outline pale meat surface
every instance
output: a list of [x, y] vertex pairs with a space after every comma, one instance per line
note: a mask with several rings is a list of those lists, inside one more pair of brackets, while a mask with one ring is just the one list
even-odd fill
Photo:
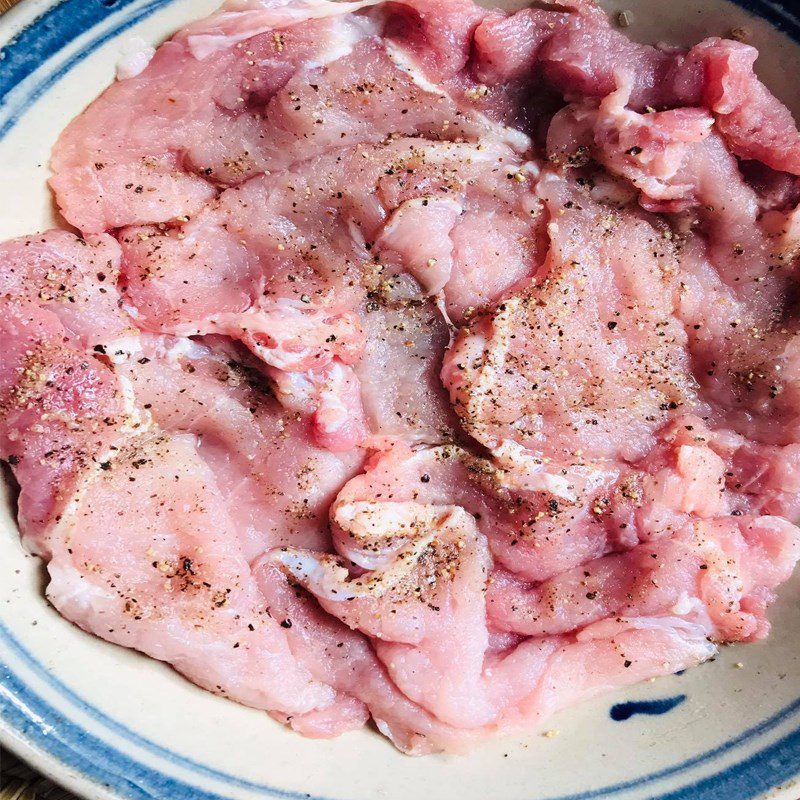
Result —
[[47, 597], [64, 616], [95, 635], [169, 663], [200, 687], [260, 710], [308, 737], [332, 737], [370, 722], [405, 753], [462, 752], [488, 736], [528, 731], [558, 710], [606, 691], [694, 666], [713, 656], [719, 643], [760, 640], [769, 634], [768, 609], [800, 556], [800, 309], [796, 284], [800, 243], [800, 135], [788, 110], [757, 80], [753, 47], [713, 36], [686, 50], [633, 43], [589, 0], [548, 3], [510, 15], [462, 0], [329, 2], [325, 0], [229, 0], [217, 14], [192, 24], [133, 66], [65, 129], [53, 151], [51, 186], [67, 227], [0, 244], [0, 455], [14, 470], [22, 541], [48, 563]]

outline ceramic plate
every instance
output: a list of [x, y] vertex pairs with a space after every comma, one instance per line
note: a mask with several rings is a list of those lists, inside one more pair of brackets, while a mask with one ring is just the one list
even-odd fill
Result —
[[[534, 729], [526, 739], [491, 742], [469, 757], [406, 758], [370, 731], [355, 732], [329, 742], [307, 740], [285, 730], [263, 713], [237, 706], [193, 687], [162, 664], [89, 637], [59, 617], [44, 601], [41, 564], [21, 549], [13, 519], [12, 495], [5, 489], [0, 502], [0, 740], [38, 768], [85, 797], [142, 800], [262, 800], [267, 797], [307, 800], [399, 800], [434, 797], [438, 800], [730, 800], [799, 799], [800, 780], [800, 578], [783, 587], [781, 600], [771, 613], [776, 630], [766, 643], [725, 649], [716, 660], [684, 674], [635, 687], [559, 715], [548, 724], [549, 737]], [[24, 0], [0, 19], [0, 195], [0, 239], [44, 229], [55, 222], [46, 183], [48, 153], [58, 131], [109, 83], [126, 40], [135, 35], [155, 44], [191, 19], [212, 11], [218, 0]], [[632, 9], [634, 37], [690, 44], [710, 34], [725, 35], [734, 27], [745, 27], [763, 54], [758, 65], [761, 76], [800, 117], [800, 45], [800, 21], [786, 8], [765, 1], [734, 5], [724, 0], [623, 0], [610, 10]]]

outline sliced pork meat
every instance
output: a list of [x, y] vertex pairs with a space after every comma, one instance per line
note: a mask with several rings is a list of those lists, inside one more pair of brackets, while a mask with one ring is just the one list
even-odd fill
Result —
[[[457, 412], [472, 435], [494, 451], [516, 444], [540, 459], [547, 457], [555, 466], [578, 459], [636, 461], [652, 449], [655, 435], [669, 417], [670, 410], [700, 408], [687, 347], [687, 334], [675, 315], [680, 279], [669, 230], [631, 212], [621, 215], [606, 204], [596, 203], [569, 181], [546, 174], [536, 189], [550, 216], [548, 230], [551, 242], [548, 258], [534, 280], [462, 329], [447, 356], [443, 374]], [[554, 474], [550, 483], [563, 485], [562, 494], [570, 493], [565, 481]]]
[[215, 484], [212, 472], [197, 452], [197, 442], [191, 434], [143, 435], [120, 444], [84, 478], [71, 505], [51, 532], [53, 553], [49, 566], [48, 599], [66, 616], [93, 633], [167, 661], [202, 686], [259, 708], [304, 712], [329, 705], [333, 700], [333, 690], [315, 681], [293, 658], [280, 624], [267, 614], [237, 537], [225, 496]]
[[439, 378], [444, 351], [450, 341], [447, 322], [432, 299], [405, 298], [401, 295], [396, 301], [389, 303], [368, 302], [362, 318], [366, 337], [365, 349], [361, 359], [354, 367], [361, 391], [361, 398], [373, 446], [379, 448], [400, 440], [410, 445], [420, 443], [435, 444], [452, 441], [456, 435], [457, 421]]
[[[445, 506], [419, 501], [446, 490], [444, 486], [412, 492], [416, 500], [402, 500], [386, 489], [392, 466], [406, 467], [408, 463], [401, 454], [399, 464], [380, 462], [365, 476], [355, 479], [343, 489], [331, 510], [335, 545], [341, 556], [320, 555], [296, 548], [281, 548], [272, 555], [290, 579], [311, 591], [325, 610], [373, 639], [376, 654], [402, 693], [429, 709], [441, 721], [466, 729], [489, 725], [500, 731], [514, 730], [541, 718], [543, 709], [560, 703], [547, 682], [553, 662], [578, 670], [587, 650], [580, 639], [555, 635], [528, 638], [506, 652], [491, 649], [485, 595], [491, 558], [479, 521], [492, 525], [493, 519], [468, 513], [463, 506]], [[692, 663], [709, 651], [696, 626], [693, 640], [681, 644], [680, 662]], [[611, 656], [617, 645], [615, 637], [598, 637], [589, 649], [594, 657]], [[429, 461], [447, 463], [459, 454], [438, 450]], [[477, 487], [465, 501], [473, 508], [482, 507]], [[441, 468], [430, 470], [437, 478], [448, 480]], [[422, 485], [433, 483], [430, 473], [420, 475]], [[411, 454], [410, 459], [418, 469], [426, 462]], [[617, 630], [627, 638], [628, 624], [621, 624]], [[584, 689], [590, 695], [595, 688], [590, 678]], [[674, 622], [666, 619], [665, 630]]]
[[755, 48], [738, 42], [709, 39], [694, 48], [690, 56], [701, 61], [705, 68], [706, 80], [703, 91], [703, 102], [715, 113], [718, 129], [733, 153], [741, 158], [759, 160], [773, 168], [795, 174], [800, 173], [800, 162], [796, 159], [800, 138], [791, 114], [758, 79], [752, 68], [759, 54]]
[[35, 305], [56, 317], [70, 335], [76, 337], [86, 346], [107, 344], [138, 333], [136, 326], [122, 309], [119, 285], [121, 254], [119, 245], [113, 237], [105, 235], [83, 239], [63, 231], [53, 231], [43, 235], [20, 238], [0, 245], [0, 294], [5, 301], [28, 306]]
[[71, 337], [54, 314], [37, 306], [5, 303], [0, 328], [0, 350], [2, 354], [1, 401], [3, 423], [0, 438], [3, 457], [11, 464], [21, 488], [18, 503], [20, 524], [26, 544], [38, 552], [47, 552], [50, 527], [70, 503], [83, 471], [93, 467], [115, 440], [117, 427], [125, 424], [127, 416], [122, 388], [113, 372]]
[[800, 137], [790, 113], [756, 77], [754, 48], [712, 36], [689, 50], [632, 43], [591, 0], [548, 1], [510, 15], [462, 0], [228, 0], [222, 8], [121, 69], [118, 80], [64, 130], [53, 152], [51, 185], [64, 218], [79, 234], [56, 230], [0, 244], [0, 452], [19, 485], [18, 517], [24, 544], [48, 563], [47, 597], [63, 615], [89, 632], [171, 664], [199, 686], [260, 710], [307, 737], [333, 737], [370, 722], [406, 753], [463, 752], [489, 736], [525, 732], [560, 709], [605, 691], [691, 667], [713, 656], [720, 643], [754, 641], [769, 635], [769, 608], [800, 556], [800, 317], [796, 282], [800, 243]]
[[718, 641], [739, 641], [764, 637], [770, 626], [763, 616], [764, 603], [777, 583], [785, 581], [798, 557], [798, 542], [792, 524], [778, 517], [712, 519], [693, 522], [670, 538], [640, 545], [624, 553], [590, 561], [530, 588], [509, 576], [493, 581], [489, 593], [490, 618], [496, 627], [528, 635], [544, 635], [573, 630], [614, 615], [656, 616], [669, 615], [703, 621], [710, 637]]

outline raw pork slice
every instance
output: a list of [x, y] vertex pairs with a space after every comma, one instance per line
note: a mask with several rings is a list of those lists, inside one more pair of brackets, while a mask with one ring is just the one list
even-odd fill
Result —
[[229, 0], [216, 14], [188, 26], [154, 52], [128, 59], [115, 83], [66, 128], [53, 149], [51, 185], [63, 217], [79, 234], [55, 230], [0, 245], [0, 452], [19, 484], [19, 521], [24, 543], [48, 562], [47, 597], [66, 618], [100, 637], [169, 663], [201, 687], [261, 710], [307, 737], [333, 737], [369, 722], [406, 753], [462, 752], [488, 736], [527, 731], [558, 710], [607, 690], [685, 669], [712, 657], [720, 643], [755, 641], [769, 633], [768, 608], [800, 557], [800, 309], [796, 284], [800, 242], [800, 137], [790, 113], [755, 76], [753, 47], [712, 36], [689, 50], [634, 44], [589, 0], [545, 2], [511, 15], [462, 0]]

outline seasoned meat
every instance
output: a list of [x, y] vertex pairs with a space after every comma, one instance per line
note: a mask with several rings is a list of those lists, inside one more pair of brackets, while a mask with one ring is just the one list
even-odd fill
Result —
[[0, 244], [0, 455], [15, 471], [22, 541], [48, 563], [47, 597], [65, 617], [100, 637], [165, 661], [203, 688], [261, 710], [306, 736], [329, 738], [372, 721], [404, 753], [461, 752], [488, 736], [526, 730], [560, 709], [604, 691], [691, 667], [711, 657], [720, 643], [757, 640], [769, 634], [768, 609], [800, 555], [800, 361], [797, 265], [800, 254], [800, 137], [790, 113], [754, 75], [754, 48], [713, 37], [686, 51], [630, 42], [590, 0], [545, 2], [511, 15], [462, 0], [229, 0], [220, 11], [185, 28], [154, 52], [134, 53], [115, 83], [66, 128], [54, 149], [52, 187], [63, 216], [79, 234], [58, 230]]

